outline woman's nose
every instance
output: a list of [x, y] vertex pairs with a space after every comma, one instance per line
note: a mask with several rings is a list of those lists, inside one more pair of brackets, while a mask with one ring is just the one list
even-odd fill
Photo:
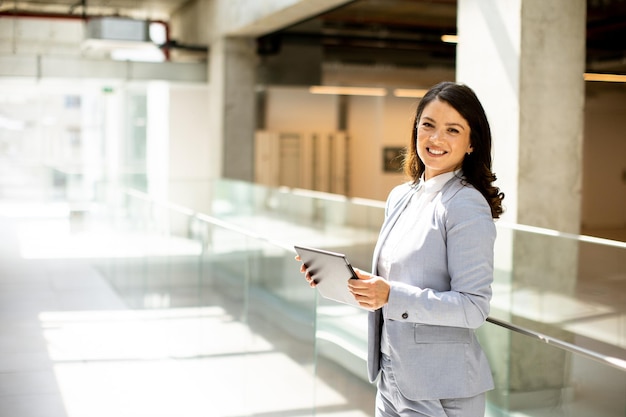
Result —
[[430, 140], [433, 142], [439, 141], [442, 137], [441, 132], [437, 131], [433, 131], [430, 137]]

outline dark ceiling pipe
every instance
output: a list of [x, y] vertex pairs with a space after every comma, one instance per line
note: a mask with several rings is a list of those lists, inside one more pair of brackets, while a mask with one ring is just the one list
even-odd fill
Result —
[[82, 13], [83, 19], [85, 19], [86, 21], [87, 15], [87, 7], [86, 0], [82, 0], [77, 3], [71, 6], [69, 12], [72, 13], [76, 7], [81, 6], [82, 8]]
[[15, 10], [7, 10], [3, 11], [0, 11], [0, 17], [13, 18], [24, 18], [47, 19], [57, 19], [80, 20], [86, 20], [88, 17], [81, 15], [68, 14], [58, 13], [53, 13], [35, 12]]

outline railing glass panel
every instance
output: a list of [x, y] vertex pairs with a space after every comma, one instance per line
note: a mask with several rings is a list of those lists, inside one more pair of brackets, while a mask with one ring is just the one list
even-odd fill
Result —
[[[202, 319], [181, 353], [182, 342], [168, 341], [174, 353], [213, 358], [221, 355], [233, 368], [218, 370], [229, 373], [221, 388], [226, 392], [229, 383], [239, 388], [238, 406], [246, 413], [314, 413], [353, 412], [355, 416], [373, 416], [374, 386], [365, 381], [366, 311], [341, 305], [317, 297], [316, 291], [307, 287], [294, 259], [293, 243], [345, 252], [357, 267], [368, 269], [383, 213], [383, 204], [295, 190], [269, 189], [261, 186], [222, 180], [209, 192], [213, 197], [207, 211], [152, 201], [147, 195], [128, 191], [114, 201], [124, 201], [114, 217], [127, 233], [142, 233], [151, 237], [152, 251], [134, 259], [110, 260], [102, 265], [103, 272], [132, 308], [192, 308]], [[488, 394], [488, 416], [537, 416], [564, 415], [625, 416], [626, 376], [624, 357], [624, 305], [621, 294], [611, 294], [607, 300], [601, 296], [623, 271], [624, 250], [619, 242], [589, 241], [581, 238], [499, 224], [491, 321], [480, 329], [479, 336], [492, 365], [497, 388]], [[608, 284], [592, 292], [594, 278]], [[591, 271], [586, 262], [602, 262], [597, 271]], [[207, 314], [220, 323], [205, 322]]]
[[626, 372], [597, 360], [565, 350], [534, 337], [519, 333], [491, 323], [487, 324], [479, 329], [479, 339], [489, 359], [497, 388], [487, 394], [488, 405], [487, 416], [516, 416], [533, 417], [556, 416], [583, 417], [611, 417], [624, 416], [626, 412]]

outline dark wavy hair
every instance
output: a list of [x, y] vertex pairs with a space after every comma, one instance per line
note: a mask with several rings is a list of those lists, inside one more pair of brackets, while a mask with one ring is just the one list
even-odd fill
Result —
[[490, 207], [492, 216], [496, 220], [503, 212], [502, 202], [504, 195], [498, 188], [492, 184], [497, 179], [491, 169], [492, 165], [491, 151], [492, 141], [490, 127], [483, 107], [473, 90], [464, 85], [451, 82], [442, 82], [432, 87], [424, 96], [419, 103], [413, 122], [411, 140], [404, 159], [404, 171], [416, 185], [425, 170], [425, 165], [418, 155], [416, 146], [417, 130], [417, 124], [425, 107], [436, 99], [447, 103], [451, 106], [468, 122], [470, 129], [470, 143], [474, 151], [465, 156], [462, 165], [464, 180], [475, 188], [484, 196]]

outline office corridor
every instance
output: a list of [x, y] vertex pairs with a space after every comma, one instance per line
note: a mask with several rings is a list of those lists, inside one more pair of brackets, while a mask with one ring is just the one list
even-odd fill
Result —
[[[237, 301], [229, 306], [229, 298], [217, 292], [198, 293], [197, 287], [170, 284], [161, 294], [153, 284], [146, 293], [136, 289], [126, 294], [116, 292], [94, 265], [94, 259], [22, 259], [20, 250], [25, 250], [16, 233], [32, 220], [1, 218], [0, 272], [0, 415], [13, 417], [208, 416], [291, 416], [308, 415], [314, 395], [326, 398], [316, 414], [324, 416], [359, 417], [372, 415], [371, 386], [326, 362], [318, 362], [316, 392], [313, 385], [312, 344], [290, 340], [282, 343], [283, 334], [270, 322], [244, 323], [238, 320]], [[291, 382], [311, 379], [309, 386]], [[43, 239], [54, 238], [41, 230]], [[39, 218], [35, 223], [51, 221]], [[242, 340], [247, 349], [241, 352]]]

